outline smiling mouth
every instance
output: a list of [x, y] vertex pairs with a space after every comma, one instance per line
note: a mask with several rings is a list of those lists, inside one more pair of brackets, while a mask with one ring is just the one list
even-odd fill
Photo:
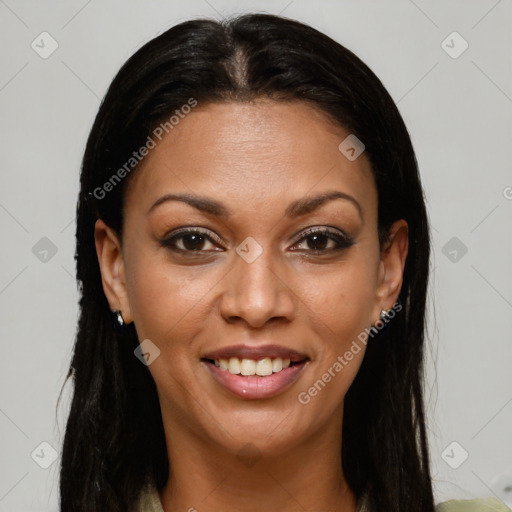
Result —
[[211, 377], [224, 390], [242, 399], [249, 400], [269, 399], [278, 396], [290, 388], [302, 375], [311, 360], [308, 354], [291, 348], [275, 344], [256, 345], [240, 344], [215, 349], [202, 355], [200, 361]]
[[308, 357], [300, 360], [292, 360], [279, 357], [272, 358], [266, 357], [255, 360], [255, 359], [232, 357], [228, 359], [223, 358], [213, 359], [203, 358], [202, 361], [215, 366], [233, 375], [266, 377], [281, 372], [290, 367], [301, 365], [308, 361]]

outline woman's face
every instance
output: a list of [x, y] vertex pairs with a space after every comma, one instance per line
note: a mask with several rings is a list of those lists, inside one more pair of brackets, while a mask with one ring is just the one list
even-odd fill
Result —
[[[281, 454], [326, 428], [340, 432], [344, 397], [363, 360], [365, 343], [353, 344], [378, 318], [382, 308], [391, 308], [398, 296], [407, 246], [406, 229], [401, 229], [381, 259], [377, 230], [377, 193], [369, 163], [364, 153], [351, 162], [337, 147], [350, 134], [329, 122], [321, 113], [304, 103], [266, 101], [200, 105], [178, 123], [144, 159], [127, 186], [122, 247], [113, 233], [100, 220], [96, 226], [97, 247], [107, 296], [112, 309], [121, 309], [126, 322], [134, 321], [138, 337], [152, 358], [148, 367], [156, 383], [166, 429], [185, 429], [195, 437], [236, 453], [250, 440], [261, 453]], [[190, 197], [188, 201], [164, 197], [170, 194]]]

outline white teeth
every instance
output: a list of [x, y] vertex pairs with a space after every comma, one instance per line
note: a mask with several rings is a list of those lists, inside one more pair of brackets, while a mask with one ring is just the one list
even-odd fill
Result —
[[256, 372], [256, 363], [254, 360], [246, 359], [242, 359], [240, 367], [241, 373], [241, 374], [245, 376], [254, 375]]
[[276, 373], [290, 366], [290, 359], [274, 358], [267, 357], [256, 361], [251, 359], [231, 357], [230, 359], [220, 359], [214, 361], [215, 366], [220, 367], [220, 369], [228, 371], [233, 374], [240, 374], [246, 376], [251, 376], [255, 375], [262, 376], [268, 376], [274, 373]]
[[282, 370], [283, 366], [283, 361], [281, 358], [277, 358], [272, 361], [272, 371], [274, 372], [278, 372]]
[[267, 376], [272, 374], [273, 372], [273, 367], [272, 360], [269, 358], [265, 358], [263, 359], [258, 361], [256, 365], [255, 366], [255, 371], [257, 375], [262, 376]]
[[233, 357], [229, 359], [228, 370], [230, 373], [235, 374], [239, 374], [241, 373], [240, 364], [240, 360], [237, 358]]

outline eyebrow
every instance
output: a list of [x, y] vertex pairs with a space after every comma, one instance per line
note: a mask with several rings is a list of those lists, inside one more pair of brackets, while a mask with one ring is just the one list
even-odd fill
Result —
[[[352, 196], [346, 193], [339, 191], [330, 191], [318, 195], [302, 198], [291, 203], [285, 210], [285, 217], [294, 218], [313, 212], [328, 202], [337, 199], [349, 200], [357, 209], [362, 220], [364, 218], [363, 213], [360, 203]], [[179, 201], [187, 204], [206, 214], [226, 218], [230, 217], [233, 213], [231, 210], [222, 204], [210, 198], [187, 193], [180, 193], [178, 194], [166, 194], [154, 202], [147, 212], [147, 216], [159, 206], [168, 201]]]

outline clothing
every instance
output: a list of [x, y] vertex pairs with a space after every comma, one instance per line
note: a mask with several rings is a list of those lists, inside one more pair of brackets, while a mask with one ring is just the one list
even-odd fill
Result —
[[162, 506], [160, 498], [156, 488], [148, 484], [143, 488], [143, 490], [140, 498], [139, 507], [139, 512], [165, 512]]
[[512, 510], [499, 500], [493, 497], [489, 497], [487, 498], [482, 498], [467, 500], [450, 500], [437, 505], [436, 512], [508, 512]]
[[[496, 498], [478, 498], [480, 499], [462, 500], [452, 500], [438, 504], [436, 507], [436, 512], [511, 512], [512, 510]], [[139, 508], [139, 512], [165, 512], [162, 506], [158, 492], [154, 487], [147, 485], [143, 491], [140, 499]], [[370, 512], [367, 505], [364, 495], [359, 501], [356, 512]]]

